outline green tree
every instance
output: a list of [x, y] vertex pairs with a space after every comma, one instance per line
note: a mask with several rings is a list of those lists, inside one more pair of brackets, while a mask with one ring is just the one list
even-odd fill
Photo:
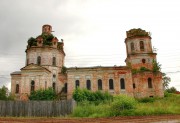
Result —
[[7, 87], [3, 86], [4, 87], [0, 88], [0, 100], [14, 100], [14, 95], [13, 95], [10, 93], [9, 92]]
[[29, 97], [30, 100], [52, 100], [56, 99], [56, 95], [55, 91], [51, 88], [47, 88], [49, 89], [43, 90], [42, 89], [35, 91], [31, 92], [30, 96]]
[[155, 60], [153, 58], [153, 72], [156, 72], [161, 71], [161, 64]]
[[177, 91], [178, 90], [174, 87], [172, 87], [165, 90], [169, 93], [176, 93]]
[[7, 100], [8, 96], [8, 88], [4, 86], [1, 88], [0, 89], [0, 100]]
[[168, 89], [169, 85], [170, 81], [171, 83], [171, 78], [169, 77], [164, 73], [162, 73], [162, 75], [163, 85], [164, 89]]

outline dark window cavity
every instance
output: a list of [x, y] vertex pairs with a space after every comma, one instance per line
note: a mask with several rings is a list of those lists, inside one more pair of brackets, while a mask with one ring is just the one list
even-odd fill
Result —
[[35, 90], [35, 83], [33, 79], [31, 82], [31, 92]]
[[98, 81], [98, 90], [102, 90], [102, 80], [100, 78]]
[[67, 93], [67, 83], [65, 83], [64, 90], [65, 93]]
[[144, 42], [142, 41], [140, 41], [140, 50], [143, 51], [144, 51]]
[[142, 63], [146, 63], [146, 60], [144, 59], [142, 59]]
[[56, 66], [56, 57], [53, 57], [53, 60], [52, 65], [55, 66]]
[[91, 81], [89, 80], [86, 81], [86, 86], [88, 90], [91, 90]]
[[75, 83], [76, 90], [77, 88], [78, 87], [80, 86], [80, 84], [79, 80], [76, 80]]
[[120, 82], [121, 89], [125, 89], [125, 82], [123, 77], [122, 79], [121, 77]]
[[19, 93], [19, 84], [16, 84], [16, 93]]
[[133, 89], [137, 88], [136, 87], [134, 82], [133, 85]]
[[37, 58], [37, 65], [41, 65], [41, 57], [39, 55]]
[[148, 78], [148, 88], [152, 88], [152, 79], [150, 78]]
[[114, 89], [114, 86], [113, 79], [109, 79], [109, 88], [110, 90]]
[[56, 83], [54, 81], [52, 85], [54, 92], [56, 88]]

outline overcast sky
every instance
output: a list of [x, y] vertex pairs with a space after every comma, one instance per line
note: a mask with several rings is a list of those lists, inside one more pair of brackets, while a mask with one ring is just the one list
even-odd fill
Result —
[[104, 66], [125, 65], [126, 52], [124, 40], [126, 36], [126, 31], [127, 31], [133, 28], [141, 28], [151, 33], [153, 47], [157, 48], [157, 60], [162, 66], [162, 72], [165, 72], [172, 80], [170, 86], [175, 86], [180, 92], [180, 38], [179, 40], [180, 32], [180, 0], [0, 0], [0, 86], [4, 85], [10, 87], [10, 73], [14, 71], [18, 71], [25, 66], [25, 51], [27, 44], [27, 40], [31, 37], [35, 37], [42, 33], [42, 25], [47, 24], [52, 25], [54, 35], [60, 39], [64, 39], [64, 46], [66, 55], [65, 64], [67, 67], [71, 67], [78, 66], [76, 67], [99, 66]]

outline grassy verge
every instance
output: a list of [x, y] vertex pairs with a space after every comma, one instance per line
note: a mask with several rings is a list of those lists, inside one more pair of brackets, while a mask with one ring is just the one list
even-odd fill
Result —
[[163, 98], [154, 98], [149, 100], [151, 101], [145, 100], [147, 101], [138, 100], [134, 101], [134, 100], [128, 97], [127, 97], [121, 96], [117, 98], [119, 100], [114, 99], [114, 101], [110, 103], [111, 102], [106, 102], [98, 104], [100, 105], [96, 105], [93, 103], [88, 101], [84, 101], [80, 103], [78, 103], [78, 105], [74, 110], [72, 116], [75, 117], [101, 117], [120, 116], [135, 116], [152, 115], [171, 114], [180, 114], [180, 105], [179, 107], [180, 101], [180, 95], [177, 95], [173, 94]]

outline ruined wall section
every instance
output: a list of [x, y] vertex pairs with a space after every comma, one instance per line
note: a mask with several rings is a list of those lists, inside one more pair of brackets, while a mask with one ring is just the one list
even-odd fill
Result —
[[[134, 97], [136, 98], [153, 97], [162, 97], [164, 96], [163, 92], [162, 77], [161, 73], [158, 73], [154, 74], [151, 72], [145, 72], [141, 73], [133, 74], [132, 79], [133, 77], [133, 84], [135, 85], [133, 89]], [[148, 86], [148, 79], [151, 78], [152, 86], [152, 88], [149, 84]]]
[[[69, 68], [68, 71], [68, 79], [67, 77], [68, 85], [68, 98], [72, 98], [72, 94], [73, 92], [76, 88], [75, 81], [78, 80], [79, 80], [79, 87], [82, 88], [87, 88], [87, 80], [90, 80], [91, 82], [91, 91], [95, 91], [99, 90], [98, 87], [98, 80], [101, 79], [102, 81], [102, 90], [100, 91], [106, 92], [106, 91], [116, 95], [117, 94], [126, 94], [132, 96], [133, 96], [133, 92], [132, 79], [131, 71], [125, 67], [107, 67], [109, 68], [103, 67], [93, 67], [91, 68]], [[124, 79], [125, 87], [124, 89], [121, 89], [120, 79]], [[112, 79], [113, 81], [113, 89], [110, 89], [109, 80]]]

